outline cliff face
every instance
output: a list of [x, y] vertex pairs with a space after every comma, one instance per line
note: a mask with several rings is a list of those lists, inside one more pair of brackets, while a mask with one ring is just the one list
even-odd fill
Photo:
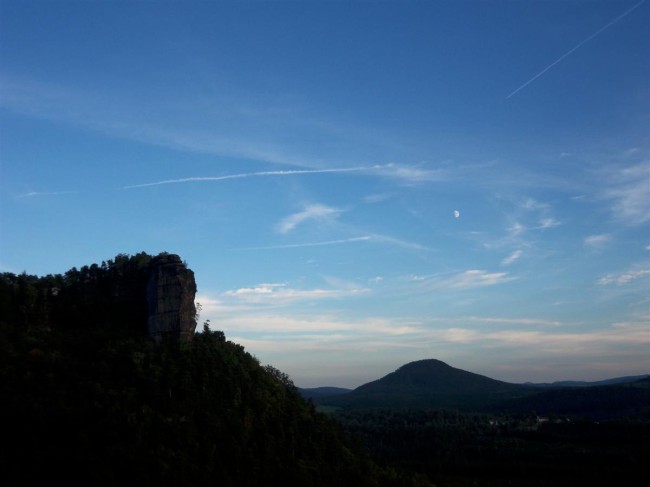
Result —
[[196, 285], [193, 271], [185, 266], [178, 255], [172, 254], [160, 254], [152, 259], [147, 287], [148, 319], [148, 334], [155, 342], [159, 343], [167, 338], [173, 338], [185, 341], [191, 340], [195, 331], [196, 325], [195, 317], [196, 313], [194, 301], [196, 290]]

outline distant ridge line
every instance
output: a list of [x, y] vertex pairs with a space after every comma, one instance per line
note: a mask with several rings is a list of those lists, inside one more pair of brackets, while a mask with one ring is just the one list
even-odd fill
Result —
[[[353, 390], [338, 388], [316, 388], [302, 391], [303, 396], [322, 406], [338, 408], [445, 408], [480, 411], [536, 409], [550, 409], [564, 410], [564, 404], [572, 411], [591, 411], [589, 403], [598, 404], [598, 414], [605, 410], [611, 416], [619, 406], [635, 411], [639, 410], [641, 400], [650, 394], [650, 388], [644, 383], [650, 381], [650, 375], [618, 377], [595, 382], [561, 381], [550, 384], [540, 384], [530, 383], [520, 384], [501, 381], [453, 367], [437, 359], [425, 359], [408, 363], [381, 378], [364, 384]], [[609, 387], [624, 388], [620, 404], [614, 405], [613, 401], [603, 396], [610, 396]], [[572, 392], [578, 390], [589, 391], [588, 397]]]

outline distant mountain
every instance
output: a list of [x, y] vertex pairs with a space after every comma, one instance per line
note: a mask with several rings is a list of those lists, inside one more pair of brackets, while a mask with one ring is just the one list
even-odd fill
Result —
[[352, 391], [352, 389], [343, 388], [335, 387], [318, 387], [316, 388], [298, 388], [299, 393], [301, 394], [304, 399], [311, 399], [330, 396], [334, 396], [348, 393]]
[[630, 376], [589, 383], [568, 381], [551, 384], [515, 384], [496, 380], [477, 374], [452, 367], [439, 360], [429, 359], [409, 363], [378, 380], [367, 383], [347, 393], [343, 390], [334, 388], [336, 395], [322, 395], [333, 388], [318, 388], [320, 393], [311, 397], [317, 404], [348, 409], [371, 408], [410, 408], [414, 409], [443, 408], [498, 413], [580, 416], [601, 419], [650, 417], [650, 376]]
[[409, 363], [380, 379], [363, 385], [346, 394], [315, 398], [318, 404], [349, 408], [370, 407], [446, 408], [477, 409], [498, 403], [505, 400], [521, 397], [537, 392], [537, 389], [527, 386], [500, 381], [452, 367], [440, 360], [428, 359]]
[[597, 381], [558, 381], [551, 383], [537, 383], [527, 382], [523, 385], [544, 388], [571, 387], [589, 387], [609, 385], [621, 384], [639, 381], [650, 377], [650, 375], [646, 374], [647, 375], [626, 376]]

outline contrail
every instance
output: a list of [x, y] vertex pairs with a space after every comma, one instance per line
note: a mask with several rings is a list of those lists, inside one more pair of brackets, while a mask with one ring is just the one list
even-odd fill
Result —
[[353, 167], [351, 168], [342, 168], [307, 170], [289, 170], [267, 171], [244, 173], [220, 176], [208, 177], [193, 177], [177, 179], [165, 180], [154, 182], [125, 186], [121, 188], [123, 190], [170, 184], [180, 184], [194, 182], [218, 181], [256, 177], [284, 176], [306, 174], [333, 173], [339, 173], [361, 171], [371, 169], [371, 167]]
[[33, 191], [28, 193], [27, 193], [17, 196], [17, 198], [23, 198], [39, 196], [55, 196], [73, 194], [79, 193], [79, 191], [71, 191], [49, 192], [43, 192]]
[[246, 251], [255, 250], [264, 250], [285, 249], [296, 248], [311, 247], [335, 245], [358, 242], [373, 240], [371, 236], [362, 236], [360, 237], [354, 237], [345, 239], [333, 240], [328, 241], [307, 243], [291, 244], [271, 246], [261, 247], [251, 247], [239, 249], [234, 250], [242, 250]]
[[591, 40], [616, 23], [625, 17], [645, 2], [645, 0], [642, 0], [626, 11], [618, 16], [596, 32], [585, 39], [537, 74], [507, 96], [506, 99], [510, 98], [517, 93], [537, 79], [557, 64], [570, 55], [575, 51]]

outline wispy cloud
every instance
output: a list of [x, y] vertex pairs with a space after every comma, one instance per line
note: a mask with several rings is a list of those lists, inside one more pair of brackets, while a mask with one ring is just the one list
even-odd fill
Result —
[[441, 339], [447, 342], [454, 343], [465, 343], [474, 342], [481, 334], [475, 330], [462, 328], [449, 328], [444, 330], [439, 334]]
[[[68, 124], [84, 130], [161, 147], [166, 147], [196, 153], [254, 160], [267, 163], [306, 168], [304, 172], [276, 171], [218, 176], [201, 176], [148, 182], [124, 186], [124, 190], [164, 184], [177, 184], [206, 181], [217, 181], [237, 178], [330, 172], [364, 171], [368, 174], [403, 183], [437, 181], [444, 178], [444, 170], [426, 168], [422, 165], [391, 163], [339, 169], [327, 169], [339, 161], [350, 160], [350, 153], [357, 154], [360, 141], [375, 146], [386, 144], [386, 137], [371, 136], [356, 127], [347, 127], [342, 131], [340, 120], [328, 122], [313, 118], [312, 111], [298, 102], [295, 106], [279, 105], [274, 97], [261, 98], [253, 107], [249, 101], [250, 93], [232, 93], [226, 98], [217, 89], [198, 98], [190, 96], [175, 98], [173, 103], [148, 103], [147, 99], [135, 99], [128, 93], [115, 93], [113, 98], [107, 98], [106, 93], [90, 90], [83, 86], [57, 86], [26, 78], [4, 75], [0, 78], [3, 88], [0, 106], [27, 116]], [[318, 155], [295, 144], [295, 135], [288, 144], [287, 133], [308, 135], [308, 139], [321, 141]], [[367, 156], [360, 153], [359, 157], [369, 160]]]
[[556, 327], [564, 325], [562, 322], [555, 320], [548, 320], [544, 319], [523, 317], [519, 318], [499, 317], [487, 317], [472, 316], [468, 317], [462, 317], [457, 320], [470, 323], [493, 324], [521, 325], [530, 326]]
[[645, 2], [645, 0], [642, 0], [612, 20], [594, 33], [583, 40], [556, 60], [547, 66], [537, 74], [528, 80], [516, 89], [506, 96], [507, 100], [536, 80], [556, 65], [569, 56], [578, 49], [593, 39], [628, 15]]
[[522, 250], [515, 250], [515, 251], [511, 253], [508, 257], [504, 258], [501, 262], [502, 265], [506, 266], [510, 265], [520, 258], [522, 254]]
[[274, 245], [270, 246], [252, 247], [243, 248], [238, 250], [262, 250], [285, 249], [291, 249], [307, 247], [315, 247], [346, 244], [350, 243], [365, 242], [372, 240], [372, 237], [368, 236], [359, 236], [361, 237], [356, 237], [341, 239], [317, 242], [309, 242], [292, 244]]
[[540, 220], [539, 224], [538, 229], [544, 229], [556, 227], [562, 224], [561, 223], [561, 222], [553, 218], [544, 218]]
[[325, 241], [275, 245], [239, 248], [233, 250], [249, 251], [258, 250], [292, 249], [299, 248], [318, 247], [322, 246], [339, 245], [364, 242], [389, 245], [408, 250], [422, 251], [427, 252], [436, 252], [436, 249], [414, 242], [407, 241], [386, 235], [376, 234], [367, 234], [369, 235], [339, 239]]
[[413, 274], [412, 274], [410, 275], [405, 277], [404, 280], [412, 282], [424, 281], [428, 278], [425, 276]]
[[387, 193], [380, 193], [378, 194], [372, 194], [365, 197], [363, 199], [364, 202], [370, 204], [374, 204], [382, 202], [387, 200], [393, 197], [394, 195], [395, 194]]
[[435, 252], [436, 249], [414, 242], [412, 242], [386, 235], [380, 234], [369, 234], [369, 240], [376, 242], [383, 243], [399, 247], [410, 250], [424, 251], [429, 252]]
[[591, 248], [596, 249], [601, 249], [605, 247], [609, 242], [611, 237], [606, 234], [602, 234], [598, 235], [594, 235], [588, 236], [584, 238], [584, 245]]
[[614, 284], [620, 286], [627, 284], [638, 279], [644, 278], [646, 276], [650, 276], [650, 269], [638, 269], [634, 270], [629, 270], [619, 274], [609, 274], [600, 278], [597, 283], [601, 285], [607, 285]]
[[408, 165], [393, 163], [382, 165], [375, 165], [372, 169], [380, 175], [390, 179], [411, 183], [429, 182], [436, 181], [441, 181], [447, 179], [448, 175], [447, 171], [442, 169], [430, 169], [424, 168], [418, 165]]
[[346, 286], [342, 288], [332, 289], [323, 289], [319, 288], [311, 289], [296, 289], [282, 283], [264, 283], [251, 287], [225, 291], [221, 296], [243, 302], [250, 303], [272, 305], [284, 305], [299, 302], [348, 297], [357, 296], [369, 292], [366, 288]]
[[495, 272], [491, 273], [484, 270], [468, 270], [456, 274], [448, 278], [432, 281], [438, 287], [445, 289], [458, 290], [462, 290], [480, 287], [491, 286], [506, 283], [517, 279], [504, 272]]
[[[346, 320], [339, 317], [325, 314], [319, 315], [298, 316], [294, 314], [257, 314], [249, 317], [234, 316], [227, 319], [228, 329], [243, 334], [254, 332], [258, 337], [262, 334], [263, 348], [269, 347], [286, 351], [285, 345], [293, 351], [303, 352], [307, 351], [324, 350], [332, 351], [344, 349], [359, 351], [359, 344], [364, 342], [379, 341], [377, 337], [385, 337], [389, 340], [397, 336], [405, 336], [414, 334], [421, 330], [417, 324], [395, 321], [378, 317], [373, 317], [356, 320]], [[259, 340], [253, 339], [256, 345], [260, 344]], [[251, 342], [243, 338], [242, 342]], [[389, 343], [384, 347], [392, 347]]]
[[126, 190], [165, 185], [224, 181], [238, 179], [266, 177], [275, 177], [318, 174], [355, 173], [362, 173], [400, 181], [414, 182], [435, 181], [440, 180], [439, 171], [433, 170], [424, 170], [413, 166], [390, 164], [385, 165], [361, 166], [319, 169], [304, 169], [263, 171], [215, 176], [199, 176], [161, 180], [124, 186], [120, 189]]
[[645, 161], [639, 164], [623, 168], [614, 172], [610, 171], [606, 176], [611, 183], [604, 193], [604, 197], [613, 201], [612, 211], [614, 215], [625, 223], [634, 225], [647, 223], [650, 219], [650, 161]]
[[517, 236], [521, 234], [526, 230], [525, 226], [517, 222], [507, 229], [508, 234], [512, 237], [513, 237]]
[[550, 206], [548, 203], [540, 202], [532, 198], [529, 198], [524, 202], [523, 207], [528, 210], [545, 210], [549, 208]]
[[311, 204], [306, 206], [303, 211], [290, 215], [282, 219], [280, 223], [277, 226], [278, 231], [283, 234], [289, 233], [299, 225], [307, 221], [312, 220], [325, 221], [334, 219], [341, 214], [343, 210], [320, 204]]
[[595, 345], [605, 346], [609, 344], [622, 343], [637, 344], [647, 342], [647, 325], [643, 326], [630, 327], [626, 329], [614, 326], [602, 330], [598, 330], [582, 333], [546, 333], [538, 331], [521, 331], [507, 330], [487, 333], [479, 338], [493, 340], [505, 344], [525, 346], [535, 346], [542, 350], [559, 354], [565, 353], [592, 354]]
[[[647, 366], [647, 322], [617, 323], [602, 328], [570, 332], [563, 331], [555, 321], [532, 318], [471, 317], [454, 319], [440, 317], [424, 320], [399, 318], [369, 317], [358, 319], [345, 319], [336, 315], [321, 314], [263, 313], [220, 315], [219, 321], [229, 338], [245, 346], [247, 350], [264, 360], [280, 365], [289, 356], [295, 357], [283, 368], [295, 378], [306, 378], [305, 365], [309, 363], [322, 374], [324, 370], [329, 382], [335, 375], [330, 367], [333, 361], [341, 365], [340, 380], [349, 374], [349, 369], [363, 367], [367, 369], [356, 385], [372, 380], [390, 371], [377, 371], [376, 352], [389, 352], [395, 361], [395, 366], [424, 357], [431, 356], [444, 360], [470, 360], [479, 353], [485, 360], [484, 367], [492, 361], [497, 369], [503, 362], [503, 355], [528, 357], [529, 367], [519, 365], [515, 376], [521, 381], [532, 379], [528, 375], [535, 367], [534, 362], [553, 363], [553, 359], [559, 359], [558, 366], [549, 372], [558, 379], [566, 378], [566, 357], [573, 357], [582, 362], [599, 363], [600, 367], [607, 367], [606, 363], [593, 358], [623, 354], [629, 359], [636, 358], [641, 371]], [[455, 325], [440, 327], [435, 325], [449, 320]], [[581, 373], [577, 361], [570, 373]], [[296, 357], [300, 357], [300, 367], [295, 367]]]
[[[392, 371], [390, 363], [381, 365], [390, 369], [377, 372], [376, 353], [389, 353], [396, 366], [425, 357], [434, 357], [462, 365], [479, 353], [485, 360], [483, 367], [489, 368], [490, 360], [496, 370], [503, 366], [503, 356], [526, 357], [530, 367], [520, 365], [511, 375], [521, 381], [533, 379], [528, 375], [540, 362], [551, 363], [558, 358], [558, 366], [547, 372], [558, 379], [566, 378], [566, 356], [577, 357], [570, 374], [587, 373], [579, 368], [578, 361], [599, 364], [598, 376], [609, 370], [606, 362], [595, 357], [612, 357], [623, 354], [627, 357], [626, 365], [635, 360], [642, 371], [647, 365], [647, 315], [626, 322], [604, 323], [599, 329], [542, 317], [477, 315], [463, 316], [430, 316], [422, 318], [369, 316], [354, 318], [340, 311], [318, 312], [273, 306], [274, 296], [284, 305], [299, 304], [300, 300], [296, 296], [288, 297], [283, 303], [282, 292], [292, 293], [290, 285], [271, 283], [236, 289], [213, 298], [201, 295], [198, 299], [204, 306], [203, 314], [225, 332], [230, 339], [244, 346], [262, 360], [280, 366], [298, 380], [307, 380], [309, 375], [324, 377], [327, 383], [338, 375], [330, 368], [333, 362], [340, 365], [340, 380], [349, 375], [349, 369], [365, 369], [355, 386]], [[306, 299], [327, 299], [322, 289], [297, 290], [296, 295]], [[314, 379], [316, 385], [323, 385], [324, 379]], [[306, 372], [306, 364], [313, 368], [313, 372]]]
[[[231, 94], [225, 98], [216, 87], [214, 93], [205, 93], [198, 97], [187, 96], [178, 98], [178, 93], [169, 94], [170, 103], [159, 103], [162, 96], [155, 100], [135, 98], [128, 92], [108, 94], [104, 91], [90, 90], [82, 85], [62, 87], [23, 77], [12, 77], [6, 74], [1, 77], [3, 92], [0, 104], [4, 107], [27, 116], [71, 125], [84, 130], [156, 146], [197, 153], [258, 160], [269, 163], [312, 168], [322, 166], [319, 160], [297, 152], [282, 142], [282, 133], [315, 130], [307, 115], [297, 107], [277, 109], [277, 102], [270, 98], [259, 100], [254, 110], [250, 110], [249, 93]], [[325, 134], [317, 134], [325, 139]]]
[[18, 198], [23, 198], [43, 196], [54, 196], [74, 194], [78, 194], [80, 191], [61, 191], [57, 192], [53, 191], [46, 192], [48, 191], [41, 192], [33, 191], [23, 194], [19, 195]]
[[570, 333], [561, 331], [551, 332], [540, 330], [507, 329], [492, 331], [486, 331], [469, 327], [451, 327], [444, 329], [432, 329], [427, 331], [428, 337], [452, 343], [462, 343], [466, 345], [481, 344], [483, 351], [510, 349], [514, 351], [519, 347], [516, 354], [525, 350], [528, 356], [540, 355], [561, 356], [565, 354], [580, 356], [590, 356], [609, 349], [612, 354], [617, 346], [629, 346], [637, 348], [647, 342], [647, 323], [633, 323], [625, 326], [611, 324], [604, 329]]
[[[589, 347], [617, 344], [641, 345], [647, 342], [647, 322], [613, 323], [602, 329], [571, 333], [557, 330], [558, 322], [542, 320], [511, 319], [476, 317], [462, 319], [479, 323], [537, 326], [556, 329], [556, 331], [521, 329], [486, 330], [472, 327], [469, 322], [464, 326], [432, 327], [431, 323], [406, 319], [366, 318], [355, 320], [345, 320], [329, 315], [312, 315], [300, 317], [293, 315], [257, 314], [253, 315], [225, 317], [228, 328], [238, 333], [257, 332], [266, 332], [269, 347], [281, 353], [285, 344], [289, 340], [297, 346], [296, 350], [315, 350], [323, 347], [328, 350], [358, 350], [361, 342], [372, 342], [374, 348], [393, 348], [407, 346], [417, 349], [424, 349], [432, 340], [438, 343], [466, 343], [483, 344], [486, 350], [493, 350], [502, 347], [530, 347], [529, 351], [537, 350], [560, 355], [571, 351], [589, 353]], [[407, 340], [400, 343], [392, 341], [398, 334]], [[437, 318], [432, 321], [455, 321], [442, 318]], [[335, 332], [346, 332], [334, 337]]]

